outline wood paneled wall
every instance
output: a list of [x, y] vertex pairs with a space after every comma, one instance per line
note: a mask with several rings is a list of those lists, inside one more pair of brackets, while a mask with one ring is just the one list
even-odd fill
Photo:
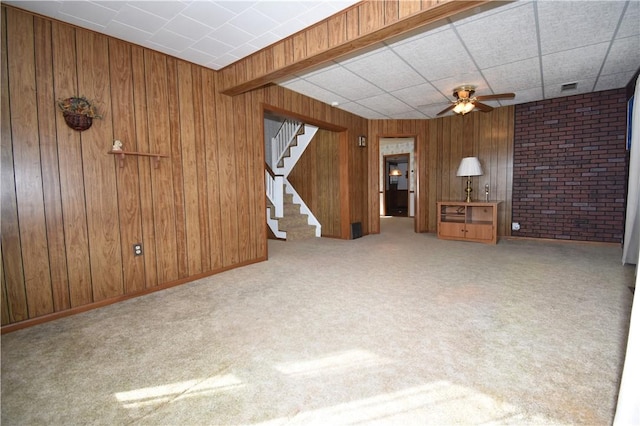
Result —
[[291, 172], [288, 179], [322, 225], [322, 236], [340, 238], [342, 237], [341, 232], [340, 159], [339, 134], [334, 132], [320, 129]]
[[[265, 220], [263, 114], [267, 104], [342, 132], [340, 137], [341, 175], [348, 184], [339, 186], [346, 217], [366, 223], [366, 180], [360, 173], [367, 168], [363, 149], [357, 147], [357, 135], [366, 135], [368, 121], [275, 85], [233, 97], [220, 94], [218, 88], [229, 83], [223, 74], [128, 43], [2, 5], [2, 112], [2, 185], [2, 332], [142, 294], [268, 258]], [[87, 132], [77, 132], [66, 126], [54, 100], [80, 94], [94, 100], [102, 116]], [[107, 154], [115, 138], [123, 141], [125, 150], [166, 154], [156, 169], [152, 158], [127, 155], [121, 168], [117, 157]], [[134, 256], [131, 244], [143, 242], [144, 256]]]
[[[484, 175], [473, 179], [473, 198], [483, 200], [485, 183], [490, 185], [490, 199], [502, 202], [499, 207], [499, 236], [510, 236], [513, 169], [514, 106], [495, 108], [491, 113], [474, 113], [463, 116], [454, 115], [432, 120], [371, 120], [369, 126], [369, 134], [374, 144], [369, 161], [373, 164], [377, 164], [378, 140], [382, 137], [416, 136], [416, 169], [417, 175], [416, 200], [416, 231], [421, 232], [436, 232], [436, 201], [441, 200], [464, 200], [465, 179], [455, 175], [462, 157], [477, 156], [482, 164]], [[377, 217], [374, 213], [379, 211], [378, 182], [378, 168], [371, 167], [369, 175], [370, 218]], [[371, 226], [372, 232], [379, 232], [379, 217]]]

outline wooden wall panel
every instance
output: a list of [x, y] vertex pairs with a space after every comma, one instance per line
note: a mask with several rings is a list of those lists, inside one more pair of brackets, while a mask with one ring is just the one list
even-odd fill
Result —
[[[241, 190], [244, 188], [249, 188], [251, 184], [248, 165], [249, 159], [247, 144], [238, 144], [228, 141], [230, 148], [235, 151], [235, 166], [232, 173], [236, 192], [237, 239], [238, 243], [238, 262], [244, 262], [250, 258], [251, 231], [250, 218], [249, 191]], [[241, 140], [247, 140], [246, 103], [248, 96], [238, 97], [233, 99], [234, 121], [234, 139]]]
[[[203, 95], [204, 89], [202, 79], [201, 67], [192, 66], [191, 70], [193, 82], [192, 91], [194, 110], [193, 118], [194, 144], [195, 165], [197, 172], [195, 177], [197, 184], [197, 191], [192, 191], [196, 196], [198, 208], [198, 226], [197, 224], [199, 251], [199, 259], [200, 265], [195, 265], [202, 271], [207, 271], [211, 270], [210, 253], [209, 223], [207, 211], [208, 202], [206, 156], [206, 148], [204, 126], [204, 105]], [[194, 239], [195, 230], [192, 227], [188, 229], [190, 238]]]
[[169, 129], [168, 140], [171, 153], [169, 162], [171, 171], [170, 179], [172, 191], [174, 220], [173, 224], [175, 231], [176, 244], [177, 278], [184, 278], [188, 276], [187, 240], [185, 212], [183, 171], [181, 130], [182, 126], [180, 114], [180, 83], [178, 73], [178, 60], [172, 57], [166, 57], [167, 100]]
[[11, 34], [7, 42], [9, 86], [11, 105], [11, 134], [14, 141], [13, 148], [13, 157], [17, 206], [24, 273], [24, 280], [29, 316], [38, 316], [53, 312], [53, 300], [50, 275], [44, 207], [42, 177], [39, 143], [36, 88], [35, 83], [35, 63], [33, 17], [28, 14], [11, 11], [7, 24], [7, 34]]
[[[169, 106], [168, 72], [167, 57], [161, 54], [145, 50], [145, 77], [147, 99], [146, 103], [148, 112], [149, 148], [151, 152], [173, 156], [160, 164], [158, 168], [151, 168], [151, 182], [153, 198], [154, 226], [154, 232], [156, 236], [156, 254], [158, 282], [163, 283], [178, 279], [178, 261], [175, 210], [175, 203], [172, 172], [176, 152], [172, 147]], [[175, 98], [170, 100], [175, 103]]]
[[62, 311], [70, 308], [67, 262], [65, 254], [65, 243], [59, 173], [58, 148], [56, 137], [55, 108], [55, 98], [53, 90], [53, 70], [51, 66], [53, 53], [51, 43], [51, 21], [39, 18], [34, 18], [36, 81], [38, 113], [39, 137], [47, 234], [54, 311]]
[[[219, 136], [218, 151], [218, 179], [220, 190], [221, 227], [222, 233], [221, 245], [224, 249], [222, 255], [222, 266], [226, 267], [239, 263], [238, 231], [237, 190], [235, 177], [236, 165], [234, 141], [236, 141], [234, 127], [235, 112], [233, 108], [233, 99], [225, 95], [218, 95], [216, 99], [216, 113]], [[219, 74], [216, 74], [216, 87], [219, 87]]]
[[[118, 167], [119, 159], [114, 157], [112, 161], [116, 171], [116, 176], [119, 220], [121, 239], [121, 251], [123, 275], [124, 293], [129, 293], [143, 290], [145, 286], [144, 258], [135, 256], [132, 249], [133, 243], [143, 243], [143, 251], [146, 247], [143, 242], [142, 233], [140, 194], [140, 186], [137, 184], [140, 180], [139, 170], [133, 158], [129, 160], [132, 164], [127, 167]], [[114, 138], [123, 142], [124, 149], [135, 152], [140, 151], [137, 142], [135, 120], [135, 115], [130, 113], [133, 108], [134, 99], [133, 72], [131, 52], [128, 44], [111, 38], [109, 45], [110, 84], [112, 100], [113, 134]], [[104, 149], [110, 149], [106, 145]]]
[[218, 135], [217, 131], [216, 114], [217, 96], [215, 86], [215, 73], [210, 70], [202, 69], [203, 95], [204, 102], [203, 107], [204, 137], [206, 168], [208, 178], [207, 193], [207, 206], [209, 235], [205, 236], [209, 241], [210, 251], [209, 257], [211, 269], [220, 269], [223, 265], [223, 259], [222, 254], [223, 250], [221, 196], [221, 189], [219, 172]]
[[[152, 190], [152, 167], [148, 157], [138, 157], [137, 164], [139, 180], [137, 184], [139, 191], [141, 235], [144, 253], [143, 259], [144, 265], [144, 281], [142, 285], [145, 288], [152, 288], [158, 286], [156, 238], [155, 229]], [[128, 111], [133, 112], [135, 123], [135, 137], [131, 144], [140, 152], [157, 152], [150, 150], [148, 123], [147, 97], [145, 75], [145, 54], [142, 48], [131, 46], [131, 53], [133, 96], [133, 107]], [[123, 235], [123, 246], [129, 241]], [[162, 165], [166, 167], [166, 160]], [[134, 164], [129, 166], [133, 168]]]
[[[59, 111], [56, 111], [56, 136], [58, 145], [63, 222], [65, 231], [65, 251], [68, 267], [68, 275], [71, 307], [77, 307], [93, 302], [89, 253], [89, 240], [87, 226], [87, 215], [83, 174], [82, 151], [80, 134], [67, 126]], [[61, 99], [78, 94], [76, 46], [76, 36], [74, 28], [53, 22], [52, 29], [54, 91], [56, 99]], [[64, 46], [75, 46], [72, 49]]]
[[193, 83], [191, 65], [185, 62], [177, 61], [177, 83], [178, 91], [179, 121], [181, 156], [182, 161], [177, 171], [182, 171], [182, 182], [176, 182], [175, 188], [181, 188], [176, 192], [176, 196], [184, 195], [185, 216], [184, 220], [185, 224], [186, 249], [183, 256], [188, 260], [187, 269], [188, 275], [195, 275], [202, 272], [202, 260], [199, 199], [199, 186], [197, 160], [195, 126], [196, 122], [193, 118], [201, 115], [201, 106], [193, 103], [193, 93], [201, 88], [195, 88]]
[[2, 13], [2, 24], [0, 29], [2, 33], [2, 67], [0, 75], [2, 88], [0, 111], [2, 137], [0, 141], [1, 157], [0, 171], [1, 175], [1, 198], [0, 202], [1, 212], [0, 228], [2, 241], [3, 281], [2, 320], [6, 319], [8, 323], [21, 321], [28, 318], [27, 301], [24, 285], [24, 274], [20, 242], [15, 187], [11, 125], [7, 58], [6, 15], [4, 7]]
[[88, 31], [76, 30], [78, 58], [78, 91], [92, 100], [96, 100], [101, 114], [108, 120], [96, 120], [90, 131], [81, 133], [82, 149], [82, 162], [93, 166], [84, 168], [85, 196], [88, 212], [87, 221], [90, 246], [90, 259], [92, 279], [93, 301], [99, 301], [123, 294], [122, 261], [118, 218], [116, 178], [113, 158], [104, 154], [109, 149], [113, 138], [112, 128], [109, 121], [111, 114], [109, 75], [108, 38]]

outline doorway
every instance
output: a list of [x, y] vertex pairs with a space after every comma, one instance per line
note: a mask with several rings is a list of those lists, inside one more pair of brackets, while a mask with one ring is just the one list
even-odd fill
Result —
[[409, 217], [409, 197], [410, 193], [409, 176], [409, 169], [410, 157], [409, 153], [385, 155], [384, 160], [385, 179], [384, 196], [385, 215], [389, 216]]

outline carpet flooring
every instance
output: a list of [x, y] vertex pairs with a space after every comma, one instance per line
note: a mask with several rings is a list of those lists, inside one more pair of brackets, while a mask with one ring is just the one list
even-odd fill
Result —
[[3, 425], [517, 425], [610, 425], [613, 419], [629, 321], [635, 269], [621, 265], [621, 249], [609, 246], [502, 239], [497, 245], [438, 240], [433, 234], [414, 234], [410, 218], [382, 218], [381, 233], [349, 241], [323, 238], [291, 242], [269, 241], [269, 260], [135, 299], [3, 335], [2, 340], [1, 420]]

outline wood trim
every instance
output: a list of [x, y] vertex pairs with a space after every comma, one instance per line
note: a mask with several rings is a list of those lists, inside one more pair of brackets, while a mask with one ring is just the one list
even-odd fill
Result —
[[[491, 0], [458, 1], [454, 0], [443, 0], [439, 2], [420, 2], [420, 10], [386, 21], [384, 20], [385, 9], [394, 8], [389, 4], [385, 5], [378, 0], [366, 0], [361, 2], [264, 49], [222, 69], [221, 73], [227, 76], [226, 80], [221, 89], [222, 93], [233, 96], [265, 86], [277, 80], [338, 58], [344, 55], [372, 45], [422, 26], [442, 20], [459, 13], [486, 4]], [[347, 21], [347, 39], [339, 43], [339, 38], [332, 37], [327, 33], [336, 27], [340, 28], [343, 18]], [[266, 63], [271, 67], [261, 67], [264, 56], [274, 58]], [[249, 75], [240, 71], [246, 69], [263, 71]], [[387, 0], [397, 3], [399, 7], [403, 0]], [[286, 47], [291, 45], [292, 49], [288, 52]]]

